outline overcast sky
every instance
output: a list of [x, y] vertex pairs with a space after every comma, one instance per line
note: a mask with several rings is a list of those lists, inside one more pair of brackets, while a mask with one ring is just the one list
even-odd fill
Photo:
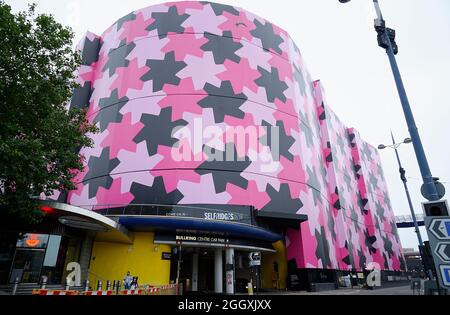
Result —
[[[373, 28], [374, 10], [371, 0], [354, 0], [346, 4], [341, 4], [336, 0], [216, 0], [218, 2], [239, 6], [264, 18], [285, 29], [299, 46], [313, 79], [320, 79], [325, 88], [327, 102], [348, 127], [355, 127], [364, 139], [375, 146], [390, 142], [390, 129], [400, 141], [409, 135], [386, 54], [376, 43], [376, 34]], [[450, 0], [379, 0], [387, 26], [396, 29], [399, 49], [397, 59], [433, 175], [440, 177], [450, 191], [450, 140]], [[52, 13], [58, 21], [75, 29], [77, 42], [88, 29], [99, 35], [119, 18], [136, 9], [163, 2], [151, 0], [33, 0], [5, 0], [15, 11], [24, 10], [30, 1], [38, 4], [38, 12]], [[402, 184], [400, 180], [394, 150], [380, 151], [395, 215], [410, 214]], [[423, 199], [420, 193], [421, 179], [413, 149], [410, 143], [399, 148], [400, 155], [408, 176], [409, 186], [416, 212], [422, 213], [421, 203]], [[412, 229], [402, 229], [400, 233], [403, 247], [417, 247], [417, 239]], [[422, 230], [425, 240], [427, 234]]]

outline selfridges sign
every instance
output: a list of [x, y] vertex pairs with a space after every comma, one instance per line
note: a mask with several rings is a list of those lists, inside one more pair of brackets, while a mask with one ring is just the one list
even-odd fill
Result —
[[165, 213], [166, 216], [179, 217], [189, 217], [202, 219], [209, 220], [215, 220], [230, 221], [251, 224], [251, 207], [237, 206], [229, 206], [224, 210], [218, 209], [214, 209], [206, 207], [187, 206], [185, 207], [175, 207]]
[[243, 216], [242, 214], [238, 214], [229, 212], [205, 212], [204, 215], [204, 219], [209, 220], [219, 220], [232, 221], [236, 221], [240, 220]]

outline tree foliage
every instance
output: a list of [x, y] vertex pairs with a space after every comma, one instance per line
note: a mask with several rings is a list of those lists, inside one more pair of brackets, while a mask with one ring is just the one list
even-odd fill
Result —
[[80, 56], [72, 48], [73, 32], [56, 21], [52, 15], [35, 14], [35, 5], [30, 5], [28, 11], [13, 14], [10, 7], [0, 0], [0, 36], [1, 40], [0, 51], [0, 207], [32, 221], [38, 221], [40, 217], [35, 197], [44, 194], [48, 197], [55, 190], [69, 190], [74, 188], [72, 181], [76, 171], [82, 169], [83, 161], [78, 149], [84, 146], [92, 146], [91, 140], [88, 136], [88, 132], [96, 132], [96, 128], [86, 120], [86, 111], [75, 109], [68, 110], [67, 106], [76, 84], [74, 78], [74, 74], [80, 63]]

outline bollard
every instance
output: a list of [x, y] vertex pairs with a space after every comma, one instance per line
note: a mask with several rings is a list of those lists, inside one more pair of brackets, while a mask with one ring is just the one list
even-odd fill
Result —
[[16, 295], [17, 290], [19, 283], [19, 279], [20, 278], [16, 277], [14, 283], [12, 291], [12, 295]]
[[70, 285], [71, 281], [69, 276], [67, 276], [66, 279], [66, 284], [65, 289], [66, 291], [70, 289]]
[[89, 291], [89, 281], [88, 278], [85, 282], [84, 291]]
[[115, 291], [116, 291], [116, 280], [113, 281], [112, 290]]
[[117, 295], [118, 293], [121, 289], [121, 281], [119, 280], [117, 281], [116, 290]]
[[46, 276], [42, 276], [41, 279], [41, 284], [40, 288], [43, 289], [47, 288], [46, 287], [47, 282], [48, 278]]
[[249, 281], [247, 285], [247, 290], [249, 295], [253, 295], [253, 284], [251, 280], [250, 279], [250, 283]]
[[102, 289], [102, 281], [100, 280], [98, 280], [97, 287], [97, 291], [101, 291]]
[[107, 280], [106, 285], [106, 289], [107, 291], [111, 290], [111, 284], [110, 280]]

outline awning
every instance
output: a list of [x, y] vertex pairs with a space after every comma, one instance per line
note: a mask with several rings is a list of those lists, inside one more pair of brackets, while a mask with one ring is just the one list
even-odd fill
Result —
[[229, 221], [213, 220], [200, 219], [196, 218], [157, 216], [118, 216], [117, 221], [122, 225], [133, 231], [170, 231], [185, 230], [201, 232], [208, 232], [224, 233], [227, 235], [235, 237], [243, 237], [271, 242], [275, 242], [283, 238], [281, 235], [257, 226]]
[[56, 220], [62, 224], [70, 227], [85, 230], [91, 233], [95, 233], [95, 240], [98, 241], [115, 242], [131, 244], [133, 240], [127, 228], [112, 219], [90, 210], [67, 204], [48, 200], [40, 201], [41, 209], [46, 212], [46, 216]]

